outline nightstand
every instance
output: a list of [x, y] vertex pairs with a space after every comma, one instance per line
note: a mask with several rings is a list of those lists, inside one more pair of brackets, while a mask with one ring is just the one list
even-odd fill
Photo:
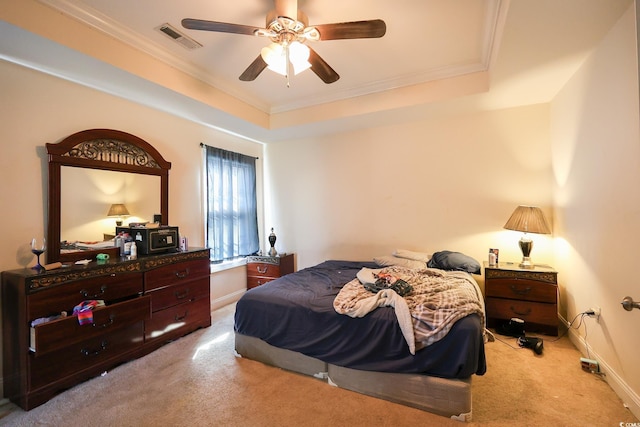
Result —
[[283, 276], [294, 272], [294, 254], [285, 254], [287, 255], [273, 257], [267, 256], [251, 256], [247, 257], [247, 289], [251, 289]]
[[515, 317], [525, 321], [525, 332], [541, 332], [552, 335], [558, 336], [558, 318], [557, 297], [558, 293], [557, 272], [551, 267], [547, 265], [537, 265], [533, 268], [521, 268], [518, 263], [500, 263], [496, 266], [491, 266], [484, 261], [485, 273], [485, 302], [488, 327], [494, 327]]

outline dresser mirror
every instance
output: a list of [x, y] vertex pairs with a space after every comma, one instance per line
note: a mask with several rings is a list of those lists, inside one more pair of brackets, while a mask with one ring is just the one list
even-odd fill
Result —
[[[102, 252], [117, 254], [117, 249], [109, 243], [115, 233], [116, 221], [124, 220], [124, 225], [131, 222], [152, 222], [155, 215], [160, 214], [160, 224], [168, 224], [168, 172], [171, 166], [149, 143], [133, 135], [121, 131], [106, 129], [93, 129], [76, 133], [55, 144], [47, 144], [49, 173], [48, 192], [49, 199], [47, 239], [47, 262], [72, 261], [83, 259], [95, 259], [95, 255]], [[125, 217], [108, 215], [113, 204], [125, 204], [128, 213]]]
[[[60, 238], [61, 242], [80, 242], [91, 243], [104, 241], [113, 237], [117, 221], [122, 221], [124, 226], [131, 222], [152, 222], [155, 214], [160, 214], [160, 180], [159, 176], [71, 167], [61, 167], [61, 205]], [[129, 214], [122, 216], [108, 216], [112, 204], [123, 204]]]

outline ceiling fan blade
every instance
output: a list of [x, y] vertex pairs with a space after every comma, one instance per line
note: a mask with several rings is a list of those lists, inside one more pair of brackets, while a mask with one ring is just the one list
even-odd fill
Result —
[[311, 69], [324, 83], [329, 84], [336, 81], [341, 77], [329, 66], [314, 50], [310, 48], [310, 52], [309, 61], [311, 64]]
[[242, 81], [251, 81], [255, 80], [262, 71], [267, 67], [267, 63], [263, 59], [261, 55], [258, 56], [238, 78]]
[[182, 20], [182, 27], [193, 30], [201, 30], [235, 34], [252, 35], [263, 29], [261, 28], [250, 26], [235, 24], [204, 20], [187, 18]]
[[341, 23], [325, 24], [312, 26], [317, 29], [320, 34], [319, 40], [353, 39], [364, 38], [379, 38], [385, 35], [386, 31], [386, 25], [384, 21], [379, 19], [374, 20], [357, 21]]

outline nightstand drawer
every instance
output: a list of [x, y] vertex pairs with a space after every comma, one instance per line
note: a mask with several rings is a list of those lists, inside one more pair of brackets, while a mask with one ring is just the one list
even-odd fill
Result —
[[283, 276], [294, 272], [294, 254], [286, 254], [286, 255], [274, 257], [264, 256], [251, 256], [247, 258], [247, 289], [251, 289]]
[[539, 265], [529, 268], [523, 268], [513, 263], [501, 263], [496, 266], [489, 266], [485, 261], [485, 305], [487, 317], [487, 326], [492, 327], [497, 327], [515, 317], [525, 320], [525, 332], [542, 332], [554, 335], [558, 335], [557, 291], [558, 293], [557, 273], [553, 268], [547, 265]]
[[557, 308], [556, 304], [551, 304], [495, 298], [490, 297], [486, 299], [486, 310], [491, 313], [492, 320], [495, 319], [508, 320], [514, 317], [520, 318], [525, 321], [525, 331], [528, 323], [551, 326], [557, 329], [558, 321]]
[[258, 262], [252, 263], [247, 263], [247, 276], [255, 276], [276, 278], [280, 277], [281, 273], [281, 269], [279, 264], [274, 264]]
[[247, 289], [251, 289], [259, 286], [269, 282], [275, 280], [275, 278], [263, 277], [258, 277], [248, 276], [247, 279]]
[[489, 280], [485, 291], [487, 297], [498, 297], [518, 300], [533, 301], [549, 303], [556, 303], [556, 298], [557, 288], [555, 285], [527, 279], [504, 279], [493, 279]]

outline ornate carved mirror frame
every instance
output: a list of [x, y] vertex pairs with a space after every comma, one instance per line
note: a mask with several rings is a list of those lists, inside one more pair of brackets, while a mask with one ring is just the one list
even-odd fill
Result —
[[99, 251], [86, 250], [71, 254], [61, 254], [61, 167], [63, 166], [125, 172], [159, 176], [161, 181], [160, 198], [161, 224], [168, 225], [168, 174], [172, 164], [165, 160], [155, 148], [140, 138], [125, 132], [108, 129], [91, 129], [72, 134], [58, 143], [46, 143], [48, 157], [48, 218], [47, 241], [47, 262], [66, 261], [88, 258], [94, 258]]

